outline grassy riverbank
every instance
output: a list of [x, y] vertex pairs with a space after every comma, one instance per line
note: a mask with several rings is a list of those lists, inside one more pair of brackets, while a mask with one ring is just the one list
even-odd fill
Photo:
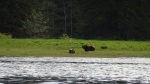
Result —
[[[32, 39], [0, 39], [0, 56], [56, 56], [75, 57], [134, 57], [150, 57], [150, 41], [110, 41], [92, 40], [88, 40], [70, 39]], [[91, 45], [95, 46], [96, 50], [97, 51], [90, 52], [86, 52], [82, 49], [82, 45], [84, 44]], [[69, 54], [68, 51], [70, 48], [74, 48], [76, 52], [75, 54]]]

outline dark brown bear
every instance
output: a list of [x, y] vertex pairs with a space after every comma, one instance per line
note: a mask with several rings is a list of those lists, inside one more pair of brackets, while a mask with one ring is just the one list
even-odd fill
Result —
[[76, 53], [75, 52], [75, 50], [73, 49], [69, 49], [69, 53], [72, 54]]
[[95, 51], [95, 47], [94, 46], [90, 46], [84, 45], [82, 47], [86, 52], [91, 51]]

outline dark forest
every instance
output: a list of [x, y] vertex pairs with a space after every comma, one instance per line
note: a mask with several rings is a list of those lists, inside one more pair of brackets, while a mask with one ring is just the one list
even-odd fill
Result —
[[0, 33], [9, 34], [11, 34], [13, 38], [59, 38], [62, 34], [66, 34], [67, 35], [71, 38], [84, 39], [102, 39], [107, 40], [105, 39], [114, 40], [150, 40], [150, 0], [1, 0], [0, 3]]

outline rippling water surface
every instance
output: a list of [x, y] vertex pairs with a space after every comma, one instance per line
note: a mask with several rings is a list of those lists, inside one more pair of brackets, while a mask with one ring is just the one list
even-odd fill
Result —
[[150, 58], [77, 58], [57, 57], [0, 57], [0, 84], [134, 84], [136, 83], [141, 84], [146, 83], [150, 83]]

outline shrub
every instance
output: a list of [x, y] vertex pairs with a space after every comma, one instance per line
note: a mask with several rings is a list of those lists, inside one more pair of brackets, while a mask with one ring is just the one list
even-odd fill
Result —
[[105, 46], [101, 46], [101, 49], [107, 49], [109, 47]]
[[2, 33], [0, 33], [0, 39], [11, 39], [12, 37], [12, 35], [8, 34], [9, 35]]
[[69, 36], [67, 34], [63, 33], [60, 37], [60, 39], [69, 39]]

